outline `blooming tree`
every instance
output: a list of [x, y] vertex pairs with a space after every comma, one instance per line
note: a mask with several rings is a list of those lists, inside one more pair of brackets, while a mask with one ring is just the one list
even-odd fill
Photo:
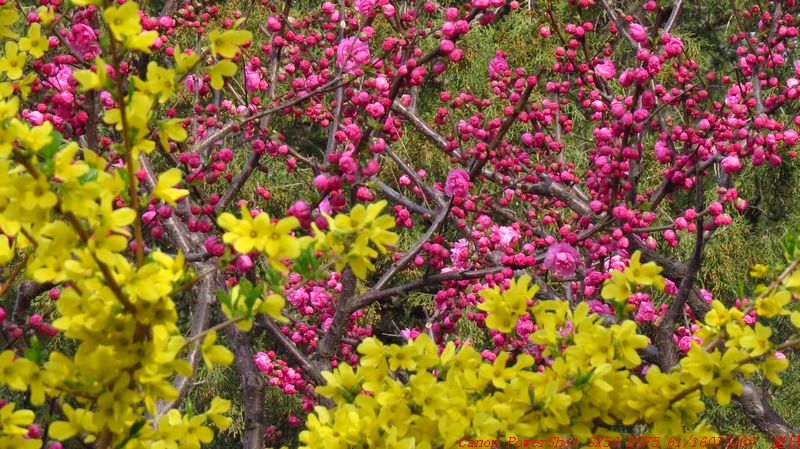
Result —
[[[280, 439], [264, 405], [267, 387], [301, 398], [302, 416], [289, 416], [302, 447], [450, 447], [461, 439], [563, 434], [579, 438], [641, 432], [663, 436], [710, 435], [703, 395], [725, 405], [737, 399], [748, 417], [765, 433], [793, 433], [753, 382], [757, 377], [778, 385], [797, 345], [800, 243], [791, 232], [782, 240], [783, 261], [753, 266], [736, 296], [699, 287], [707, 249], [739, 217], [753, 212], [741, 190], [745, 171], [762, 166], [775, 172], [796, 157], [800, 65], [796, 53], [798, 7], [793, 0], [734, 3], [727, 16], [726, 47], [712, 62], [700, 61], [688, 30], [695, 5], [596, 1], [530, 2], [479, 0], [449, 5], [431, 1], [360, 0], [322, 3], [266, 0], [229, 3], [119, 0], [0, 1], [0, 243], [2, 322], [0, 448], [58, 448], [70, 444], [101, 449], [201, 447], [232, 427], [231, 400], [214, 395], [199, 403], [190, 398], [200, 372], [233, 363], [241, 385], [242, 445], [259, 449]], [[473, 49], [491, 33], [514, 37], [522, 29], [524, 48], [493, 43], [486, 56]], [[481, 60], [482, 84], [461, 89], [454, 73]]]

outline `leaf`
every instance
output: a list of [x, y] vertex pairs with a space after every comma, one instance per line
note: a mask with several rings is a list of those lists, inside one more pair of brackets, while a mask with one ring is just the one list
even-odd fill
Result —
[[63, 141], [63, 136], [58, 131], [54, 130], [50, 134], [51, 138], [51, 142], [46, 145], [39, 150], [39, 154], [40, 154], [48, 161], [52, 159], [57, 152]]
[[41, 349], [38, 337], [34, 335], [30, 339], [29, 347], [25, 350], [23, 354], [25, 358], [37, 364], [37, 365], [41, 365], [44, 361], [44, 351]]

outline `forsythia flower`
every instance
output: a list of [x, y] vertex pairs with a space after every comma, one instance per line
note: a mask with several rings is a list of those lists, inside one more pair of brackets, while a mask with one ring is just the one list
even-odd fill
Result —
[[[388, 215], [379, 215], [388, 203], [384, 200], [365, 207], [361, 204], [355, 205], [349, 214], [338, 214], [335, 218], [325, 215], [329, 225], [329, 231], [323, 234], [315, 225], [311, 225], [315, 232], [314, 242], [317, 249], [332, 249], [334, 253], [342, 255], [337, 264], [337, 269], [341, 270], [345, 265], [349, 265], [358, 278], [365, 279], [368, 271], [375, 270], [372, 260], [378, 256], [378, 251], [385, 254], [387, 245], [394, 245], [399, 237], [395, 233], [390, 231], [394, 226], [394, 219]], [[378, 250], [373, 249], [370, 244], [374, 245]]]
[[8, 28], [17, 22], [19, 18], [15, 6], [11, 3], [5, 3], [0, 9], [0, 37], [5, 37], [13, 39], [17, 39], [17, 35]]
[[20, 39], [19, 44], [19, 49], [30, 53], [35, 58], [37, 59], [42, 57], [49, 47], [47, 38], [41, 34], [41, 24], [37, 23], [30, 24], [27, 37]]
[[5, 53], [1, 59], [0, 57], [0, 72], [5, 72], [8, 78], [12, 80], [16, 80], [22, 77], [24, 67], [26, 60], [26, 52], [19, 52], [17, 43], [8, 40], [5, 44]]
[[528, 288], [532, 278], [526, 275], [516, 279], [512, 280], [508, 288], [502, 294], [499, 287], [481, 290], [479, 294], [485, 301], [478, 305], [478, 309], [487, 312], [486, 324], [490, 328], [505, 333], [510, 333], [520, 317], [526, 313], [527, 307], [527, 301], [532, 299], [539, 292], [539, 286], [534, 284], [531, 288]]
[[627, 278], [624, 272], [613, 270], [611, 273], [611, 279], [606, 280], [601, 292], [602, 299], [610, 300], [622, 304], [627, 303], [628, 299], [633, 293]]
[[222, 56], [226, 58], [233, 58], [239, 50], [239, 47], [253, 38], [252, 33], [245, 31], [233, 30], [222, 32], [214, 30], [208, 33], [208, 38], [210, 42], [211, 50], [213, 56]]
[[210, 76], [211, 80], [211, 86], [215, 89], [221, 89], [224, 85], [224, 77], [231, 77], [236, 73], [237, 67], [233, 62], [227, 60], [223, 60], [214, 65], [206, 68], [206, 70]]
[[271, 266], [282, 273], [288, 270], [280, 259], [293, 259], [300, 255], [300, 241], [289, 233], [300, 225], [299, 220], [295, 217], [288, 217], [273, 223], [267, 212], [261, 212], [253, 219], [251, 212], [242, 205], [241, 212], [242, 219], [236, 219], [231, 213], [223, 213], [218, 218], [218, 224], [227, 231], [223, 236], [223, 242], [232, 243], [235, 250], [243, 255], [254, 249], [267, 255]]
[[188, 135], [185, 129], [181, 124], [184, 120], [177, 118], [173, 118], [158, 122], [159, 134], [159, 140], [164, 150], [168, 152], [170, 151], [168, 140], [172, 140], [176, 142], [181, 142], [185, 141]]
[[103, 88], [107, 84], [108, 78], [106, 65], [103, 59], [98, 56], [95, 60], [96, 71], [94, 72], [87, 70], [81, 70], [73, 72], [73, 77], [80, 83], [82, 90], [91, 90]]
[[653, 285], [660, 290], [664, 289], [665, 283], [664, 278], [659, 274], [663, 269], [652, 261], [644, 264], [640, 264], [641, 252], [636, 250], [631, 257], [629, 265], [624, 271], [628, 280], [634, 283], [642, 285]]
[[162, 68], [155, 61], [151, 61], [148, 65], [147, 70], [147, 79], [146, 83], [142, 83], [150, 93], [157, 96], [160, 104], [164, 103], [174, 94], [175, 84], [175, 74], [174, 70]]
[[187, 54], [181, 50], [180, 46], [176, 46], [173, 52], [176, 63], [176, 69], [179, 74], [183, 74], [188, 72], [196, 65], [199, 60], [199, 55], [192, 53]]
[[766, 297], [756, 299], [756, 310], [759, 316], [767, 318], [771, 318], [778, 315], [784, 315], [790, 313], [783, 308], [791, 301], [791, 293], [785, 290], [773, 293]]
[[126, 37], [134, 37], [140, 33], [142, 29], [140, 21], [139, 10], [135, 1], [129, 0], [121, 6], [111, 6], [104, 11], [103, 16], [116, 39], [122, 40]]
[[7, 264], [14, 256], [14, 244], [10, 244], [8, 237], [4, 235], [0, 235], [0, 264]]
[[211, 368], [215, 365], [229, 365], [233, 362], [234, 356], [232, 352], [225, 347], [220, 345], [215, 345], [217, 337], [216, 331], [210, 331], [205, 337], [201, 346], [200, 346], [203, 359], [207, 367]]
[[3, 406], [0, 410], [0, 427], [2, 427], [2, 433], [9, 435], [24, 435], [28, 433], [28, 427], [33, 421], [35, 417], [34, 413], [29, 410], [21, 410], [15, 411], [15, 405], [13, 403]]
[[177, 168], [172, 168], [159, 175], [157, 183], [153, 193], [156, 197], [171, 205], [175, 206], [177, 201], [190, 193], [187, 189], [177, 189], [173, 187], [179, 183], [180, 183], [182, 176], [181, 171]]

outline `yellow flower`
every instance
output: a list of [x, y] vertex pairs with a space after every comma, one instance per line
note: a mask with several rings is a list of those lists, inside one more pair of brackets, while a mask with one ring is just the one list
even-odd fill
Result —
[[214, 397], [209, 408], [205, 414], [208, 419], [212, 421], [217, 428], [223, 431], [228, 429], [232, 423], [232, 419], [223, 415], [230, 411], [231, 405], [231, 401], [223, 399], [219, 397]]
[[642, 335], [637, 334], [636, 324], [632, 321], [626, 319], [622, 324], [613, 326], [612, 331], [614, 332], [616, 341], [619, 346], [622, 358], [625, 363], [626, 368], [632, 369], [638, 366], [642, 362], [638, 354], [637, 350], [647, 347], [648, 343], [648, 338]]
[[[152, 98], [148, 95], [139, 91], [135, 91], [131, 97], [129, 104], [125, 106], [125, 111], [129, 129], [134, 130], [147, 130], [148, 124], [152, 110], [153, 103]], [[116, 129], [121, 131], [123, 128], [120, 108], [115, 108], [105, 112], [103, 119], [108, 124], [114, 124]]]
[[659, 274], [663, 269], [654, 262], [650, 262], [643, 264], [640, 263], [641, 253], [640, 251], [635, 251], [630, 260], [629, 266], [625, 269], [625, 273], [628, 280], [634, 283], [642, 285], [655, 285], [659, 290], [663, 290], [665, 283], [664, 278]]
[[325, 385], [316, 387], [316, 392], [321, 395], [332, 399], [336, 402], [351, 402], [354, 396], [361, 391], [360, 378], [347, 363], [340, 363], [337, 368], [332, 371], [326, 371], [321, 374], [326, 381]]
[[30, 25], [27, 37], [19, 40], [19, 49], [30, 53], [35, 58], [39, 60], [49, 48], [49, 44], [47, 38], [41, 35], [41, 25], [38, 23], [34, 23]]
[[224, 85], [224, 77], [231, 77], [236, 73], [237, 67], [234, 63], [228, 60], [223, 60], [212, 66], [206, 68], [206, 70], [210, 76], [211, 80], [210, 84], [215, 89], [221, 89]]
[[784, 308], [791, 300], [791, 293], [785, 290], [772, 293], [766, 297], [756, 299], [756, 310], [759, 316], [766, 318], [771, 318], [780, 315], [790, 314]]
[[107, 84], [108, 78], [105, 61], [98, 56], [95, 60], [96, 69], [94, 72], [90, 70], [81, 70], [73, 72], [73, 76], [80, 84], [82, 90], [91, 90], [103, 88]]
[[207, 333], [200, 348], [203, 359], [208, 368], [213, 368], [215, 364], [225, 366], [229, 365], [233, 362], [234, 356], [232, 352], [225, 347], [220, 345], [215, 345], [217, 337], [217, 332], [213, 330]]
[[188, 136], [186, 131], [181, 124], [183, 120], [179, 118], [173, 118], [158, 122], [159, 134], [159, 140], [164, 150], [170, 153], [170, 149], [168, 139], [177, 142], [184, 142]]
[[50, 424], [49, 431], [49, 436], [57, 440], [62, 441], [69, 439], [84, 431], [96, 432], [98, 430], [93, 423], [93, 417], [91, 411], [83, 409], [76, 409], [64, 402], [61, 406], [63, 415], [69, 421], [55, 421]]
[[761, 365], [761, 372], [765, 378], [775, 385], [782, 385], [782, 380], [777, 374], [784, 371], [789, 367], [789, 360], [784, 356], [779, 358], [774, 354], [765, 360]]
[[149, 92], [157, 97], [160, 104], [164, 103], [173, 95], [175, 86], [175, 74], [174, 70], [162, 68], [155, 61], [151, 61], [147, 67], [147, 80], [144, 84]]
[[21, 410], [15, 411], [15, 404], [9, 403], [0, 410], [0, 425], [4, 434], [11, 435], [24, 435], [28, 433], [28, 427], [33, 421], [35, 417], [34, 413], [30, 410]]
[[139, 34], [142, 29], [140, 21], [139, 10], [135, 1], [130, 0], [119, 7], [113, 6], [106, 9], [103, 14], [105, 20], [116, 39], [121, 41], [126, 37], [133, 37]]
[[534, 284], [529, 290], [528, 286], [532, 279], [527, 274], [517, 279], [513, 279], [508, 288], [501, 295], [499, 287], [481, 290], [479, 294], [485, 301], [476, 307], [487, 312], [486, 324], [489, 328], [510, 334], [520, 317], [526, 313], [527, 307], [527, 301], [532, 299], [539, 292], [539, 286]]
[[300, 255], [300, 241], [289, 233], [300, 225], [299, 220], [295, 217], [287, 217], [274, 224], [267, 213], [262, 212], [253, 218], [251, 212], [243, 205], [241, 211], [242, 218], [237, 220], [231, 213], [223, 213], [218, 218], [218, 224], [227, 231], [223, 236], [223, 242], [232, 243], [235, 250], [243, 254], [255, 249], [267, 255], [271, 266], [278, 271], [284, 272], [289, 269], [282, 263], [281, 259], [293, 259]]
[[181, 171], [176, 168], [172, 168], [158, 176], [158, 182], [153, 192], [156, 197], [172, 205], [176, 205], [176, 201], [188, 195], [189, 191], [185, 189], [177, 189], [173, 187], [181, 182], [182, 176]]
[[627, 303], [629, 297], [633, 294], [629, 283], [628, 278], [624, 272], [613, 270], [611, 273], [611, 278], [606, 280], [601, 291], [601, 298], [623, 304]]
[[755, 329], [748, 327], [745, 328], [745, 335], [740, 338], [739, 342], [742, 348], [751, 350], [751, 356], [756, 357], [767, 353], [771, 348], [771, 344], [769, 339], [772, 334], [772, 329], [757, 322], [755, 325]]
[[37, 10], [37, 14], [42, 24], [46, 26], [51, 24], [55, 17], [55, 13], [54, 9], [50, 6], [40, 6]]
[[11, 3], [7, 3], [2, 7], [0, 7], [0, 37], [5, 37], [13, 39], [17, 38], [16, 34], [10, 30], [10, 27], [17, 22], [19, 18], [15, 6]]
[[51, 122], [47, 121], [42, 124], [20, 133], [18, 137], [22, 145], [26, 148], [32, 151], [37, 152], [44, 147], [49, 144], [52, 140], [53, 127]]
[[152, 30], [142, 33], [140, 33], [132, 37], [130, 37], [125, 41], [125, 45], [128, 49], [142, 52], [150, 55], [152, 52], [150, 48], [155, 42], [159, 35], [157, 31]]
[[762, 278], [766, 276], [769, 270], [767, 266], [763, 264], [757, 264], [752, 267], [752, 268], [749, 274], [751, 277], [756, 278]]
[[26, 53], [18, 51], [17, 43], [8, 40], [5, 45], [5, 54], [0, 60], [0, 72], [5, 72], [9, 79], [14, 80], [21, 79], [26, 60]]
[[189, 72], [196, 65], [199, 60], [199, 55], [192, 53], [188, 54], [180, 50], [182, 49], [177, 44], [173, 52], [176, 63], [176, 69], [179, 74], [183, 74]]
[[10, 244], [10, 241], [8, 237], [4, 235], [0, 235], [0, 264], [4, 265], [8, 263], [13, 258], [15, 253], [14, 248], [15, 244]]
[[280, 322], [287, 322], [290, 320], [282, 315], [282, 311], [286, 302], [282, 296], [275, 294], [271, 294], [266, 298], [264, 299], [259, 308], [259, 312], [267, 315], [275, 319]]
[[226, 58], [233, 58], [239, 50], [239, 47], [252, 39], [252, 34], [248, 31], [233, 30], [222, 32], [213, 29], [208, 35], [213, 56], [222, 56]]

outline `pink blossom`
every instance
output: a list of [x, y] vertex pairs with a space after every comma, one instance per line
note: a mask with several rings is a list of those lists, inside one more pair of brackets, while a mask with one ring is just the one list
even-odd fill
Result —
[[613, 309], [610, 305], [595, 299], [588, 301], [590, 309], [589, 308], [590, 313], [605, 315], [616, 315]]
[[260, 372], [267, 373], [271, 370], [272, 361], [266, 353], [262, 352], [258, 352], [254, 357], [254, 361]]
[[375, 102], [367, 105], [366, 110], [369, 115], [374, 118], [379, 118], [384, 115], [385, 110], [384, 106], [380, 102]]
[[445, 185], [445, 193], [449, 196], [457, 198], [464, 198], [468, 195], [470, 179], [468, 173], [462, 170], [456, 169], [449, 172]]
[[355, 5], [356, 8], [359, 13], [365, 16], [370, 15], [374, 9], [377, 0], [356, 0]]
[[469, 244], [466, 240], [462, 238], [454, 243], [453, 244], [450, 249], [450, 257], [451, 261], [455, 267], [463, 269], [467, 268], [467, 262], [469, 258], [469, 252], [468, 248]]
[[490, 62], [488, 70], [490, 78], [498, 78], [504, 76], [505, 72], [509, 70], [509, 64], [505, 58], [505, 54], [501, 51], [497, 51], [494, 59]]
[[259, 85], [261, 81], [261, 74], [258, 68], [248, 63], [245, 66], [245, 86], [248, 92], [253, 92], [258, 89]]
[[401, 329], [401, 334], [405, 340], [413, 340], [417, 338], [420, 334], [419, 330], [416, 329], [412, 329], [406, 328], [402, 330]]
[[370, 57], [369, 44], [355, 37], [350, 37], [342, 40], [339, 44], [337, 51], [337, 64], [345, 73], [351, 73], [359, 66], [365, 64], [369, 61]]
[[742, 164], [738, 157], [734, 155], [725, 157], [721, 162], [722, 169], [727, 173], [732, 174], [738, 172], [742, 168]]
[[59, 65], [57, 70], [53, 76], [48, 76], [47, 83], [55, 89], [59, 91], [67, 91], [72, 89], [70, 82], [71, 77], [72, 73], [72, 69], [67, 65]]
[[520, 237], [520, 232], [509, 226], [499, 226], [494, 229], [494, 231], [499, 238], [499, 248], [502, 249], [508, 247]]
[[672, 36], [667, 42], [664, 47], [665, 51], [668, 56], [673, 57], [680, 55], [684, 51], [684, 46], [681, 40]]
[[197, 91], [202, 90], [204, 83], [203, 79], [199, 77], [195, 77], [194, 75], [188, 75], [184, 80], [185, 87], [188, 92], [193, 94]]
[[684, 352], [688, 352], [691, 348], [692, 343], [695, 342], [702, 345], [702, 339], [692, 336], [685, 336], [680, 338], [678, 342], [679, 349]]
[[605, 60], [595, 65], [594, 69], [596, 74], [601, 77], [607, 80], [615, 77], [616, 73], [616, 69], [612, 61]]
[[37, 126], [42, 124], [44, 120], [44, 117], [42, 113], [37, 111], [30, 111], [25, 117], [31, 125]]
[[649, 40], [646, 28], [640, 24], [636, 23], [630, 25], [629, 32], [630, 30], [630, 34], [634, 41], [641, 43], [645, 43]]
[[550, 271], [566, 277], [575, 273], [580, 262], [580, 256], [577, 250], [567, 243], [557, 243], [549, 248], [545, 255], [544, 266]]
[[654, 320], [656, 316], [656, 311], [653, 305], [650, 301], [642, 301], [639, 306], [635, 317], [636, 321], [641, 322], [650, 322]]
[[82, 23], [78, 23], [73, 25], [71, 29], [67, 34], [66, 38], [67, 42], [72, 49], [86, 59], [91, 59], [95, 56], [101, 54], [101, 50], [97, 42], [97, 36], [92, 27]]

